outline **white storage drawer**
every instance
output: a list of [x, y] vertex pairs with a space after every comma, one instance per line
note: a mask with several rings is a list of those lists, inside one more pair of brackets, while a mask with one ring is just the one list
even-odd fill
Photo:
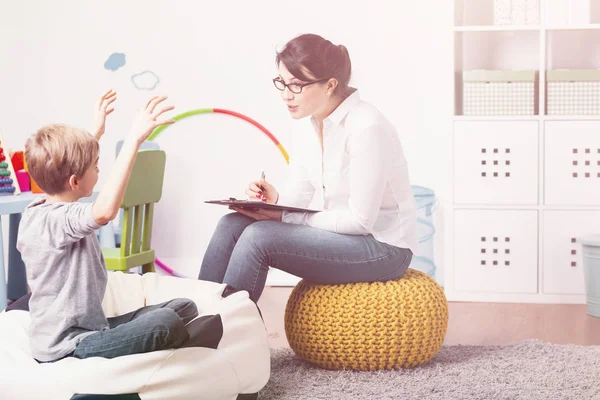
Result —
[[531, 205], [538, 204], [538, 121], [457, 121], [455, 125], [454, 142], [454, 199], [456, 204], [502, 204]]
[[505, 293], [537, 293], [538, 285], [538, 210], [455, 210], [454, 215], [454, 286], [457, 291], [470, 292]]
[[542, 257], [543, 273], [543, 281], [542, 292], [548, 294], [585, 294], [584, 279], [582, 264], [581, 245], [576, 242], [576, 238], [586, 235], [596, 233], [600, 230], [600, 211], [557, 211], [544, 211], [543, 224], [543, 253]]
[[600, 121], [547, 121], [545, 125], [545, 204], [552, 205], [577, 205], [600, 206]]

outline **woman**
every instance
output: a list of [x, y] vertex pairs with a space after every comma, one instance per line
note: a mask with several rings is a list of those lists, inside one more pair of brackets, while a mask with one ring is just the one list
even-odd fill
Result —
[[348, 85], [351, 74], [351, 63], [347, 49], [341, 45], [337, 46], [317, 35], [305, 34], [291, 40], [276, 57], [279, 74], [273, 81], [294, 120], [310, 116], [318, 146], [298, 153], [291, 163], [289, 183], [282, 193], [264, 179], [250, 183], [246, 193], [249, 199], [306, 208], [315, 195], [323, 201], [323, 211], [312, 214], [296, 212], [231, 208], [237, 211], [221, 218], [205, 254], [198, 279], [228, 284], [239, 290], [247, 290], [254, 301], [258, 301], [264, 287], [269, 266], [273, 267], [314, 282], [324, 284], [382, 281], [398, 278], [407, 270], [416, 247], [416, 207], [409, 182], [406, 161], [394, 127], [372, 106], [360, 100], [359, 92]]

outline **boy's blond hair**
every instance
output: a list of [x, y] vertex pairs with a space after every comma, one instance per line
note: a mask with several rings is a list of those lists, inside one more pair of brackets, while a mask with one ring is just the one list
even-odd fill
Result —
[[99, 143], [92, 135], [81, 129], [65, 125], [55, 124], [44, 126], [28, 139], [25, 146], [25, 158], [31, 178], [35, 181], [44, 192], [50, 195], [59, 194], [67, 189], [67, 183], [71, 175], [81, 178], [90, 166], [96, 162], [99, 152]]

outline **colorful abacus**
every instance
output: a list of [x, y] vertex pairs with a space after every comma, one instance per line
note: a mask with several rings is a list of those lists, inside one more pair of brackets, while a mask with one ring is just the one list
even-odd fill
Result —
[[21, 193], [19, 186], [15, 184], [17, 177], [11, 161], [11, 158], [5, 154], [4, 145], [2, 140], [0, 138], [0, 195], [13, 195]]
[[[13, 184], [13, 179], [9, 178], [0, 178], [0, 193], [14, 193], [15, 189], [15, 186], [11, 185]], [[0, 162], [0, 176], [4, 177], [6, 176], [10, 176], [10, 171], [6, 170], [7, 167], [8, 169], [8, 163], [4, 162]]]

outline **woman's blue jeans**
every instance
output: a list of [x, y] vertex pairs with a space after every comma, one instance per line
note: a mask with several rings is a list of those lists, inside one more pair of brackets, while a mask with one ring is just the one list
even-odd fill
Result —
[[396, 279], [404, 274], [412, 260], [412, 252], [408, 249], [399, 248], [376, 240], [372, 235], [343, 235], [311, 227], [273, 221], [257, 221], [238, 213], [230, 213], [221, 218], [206, 251], [198, 279], [228, 284], [237, 289], [248, 291], [251, 299], [257, 302], [264, 288], [269, 267], [273, 267], [310, 281], [321, 284], [335, 284], [382, 281]]

